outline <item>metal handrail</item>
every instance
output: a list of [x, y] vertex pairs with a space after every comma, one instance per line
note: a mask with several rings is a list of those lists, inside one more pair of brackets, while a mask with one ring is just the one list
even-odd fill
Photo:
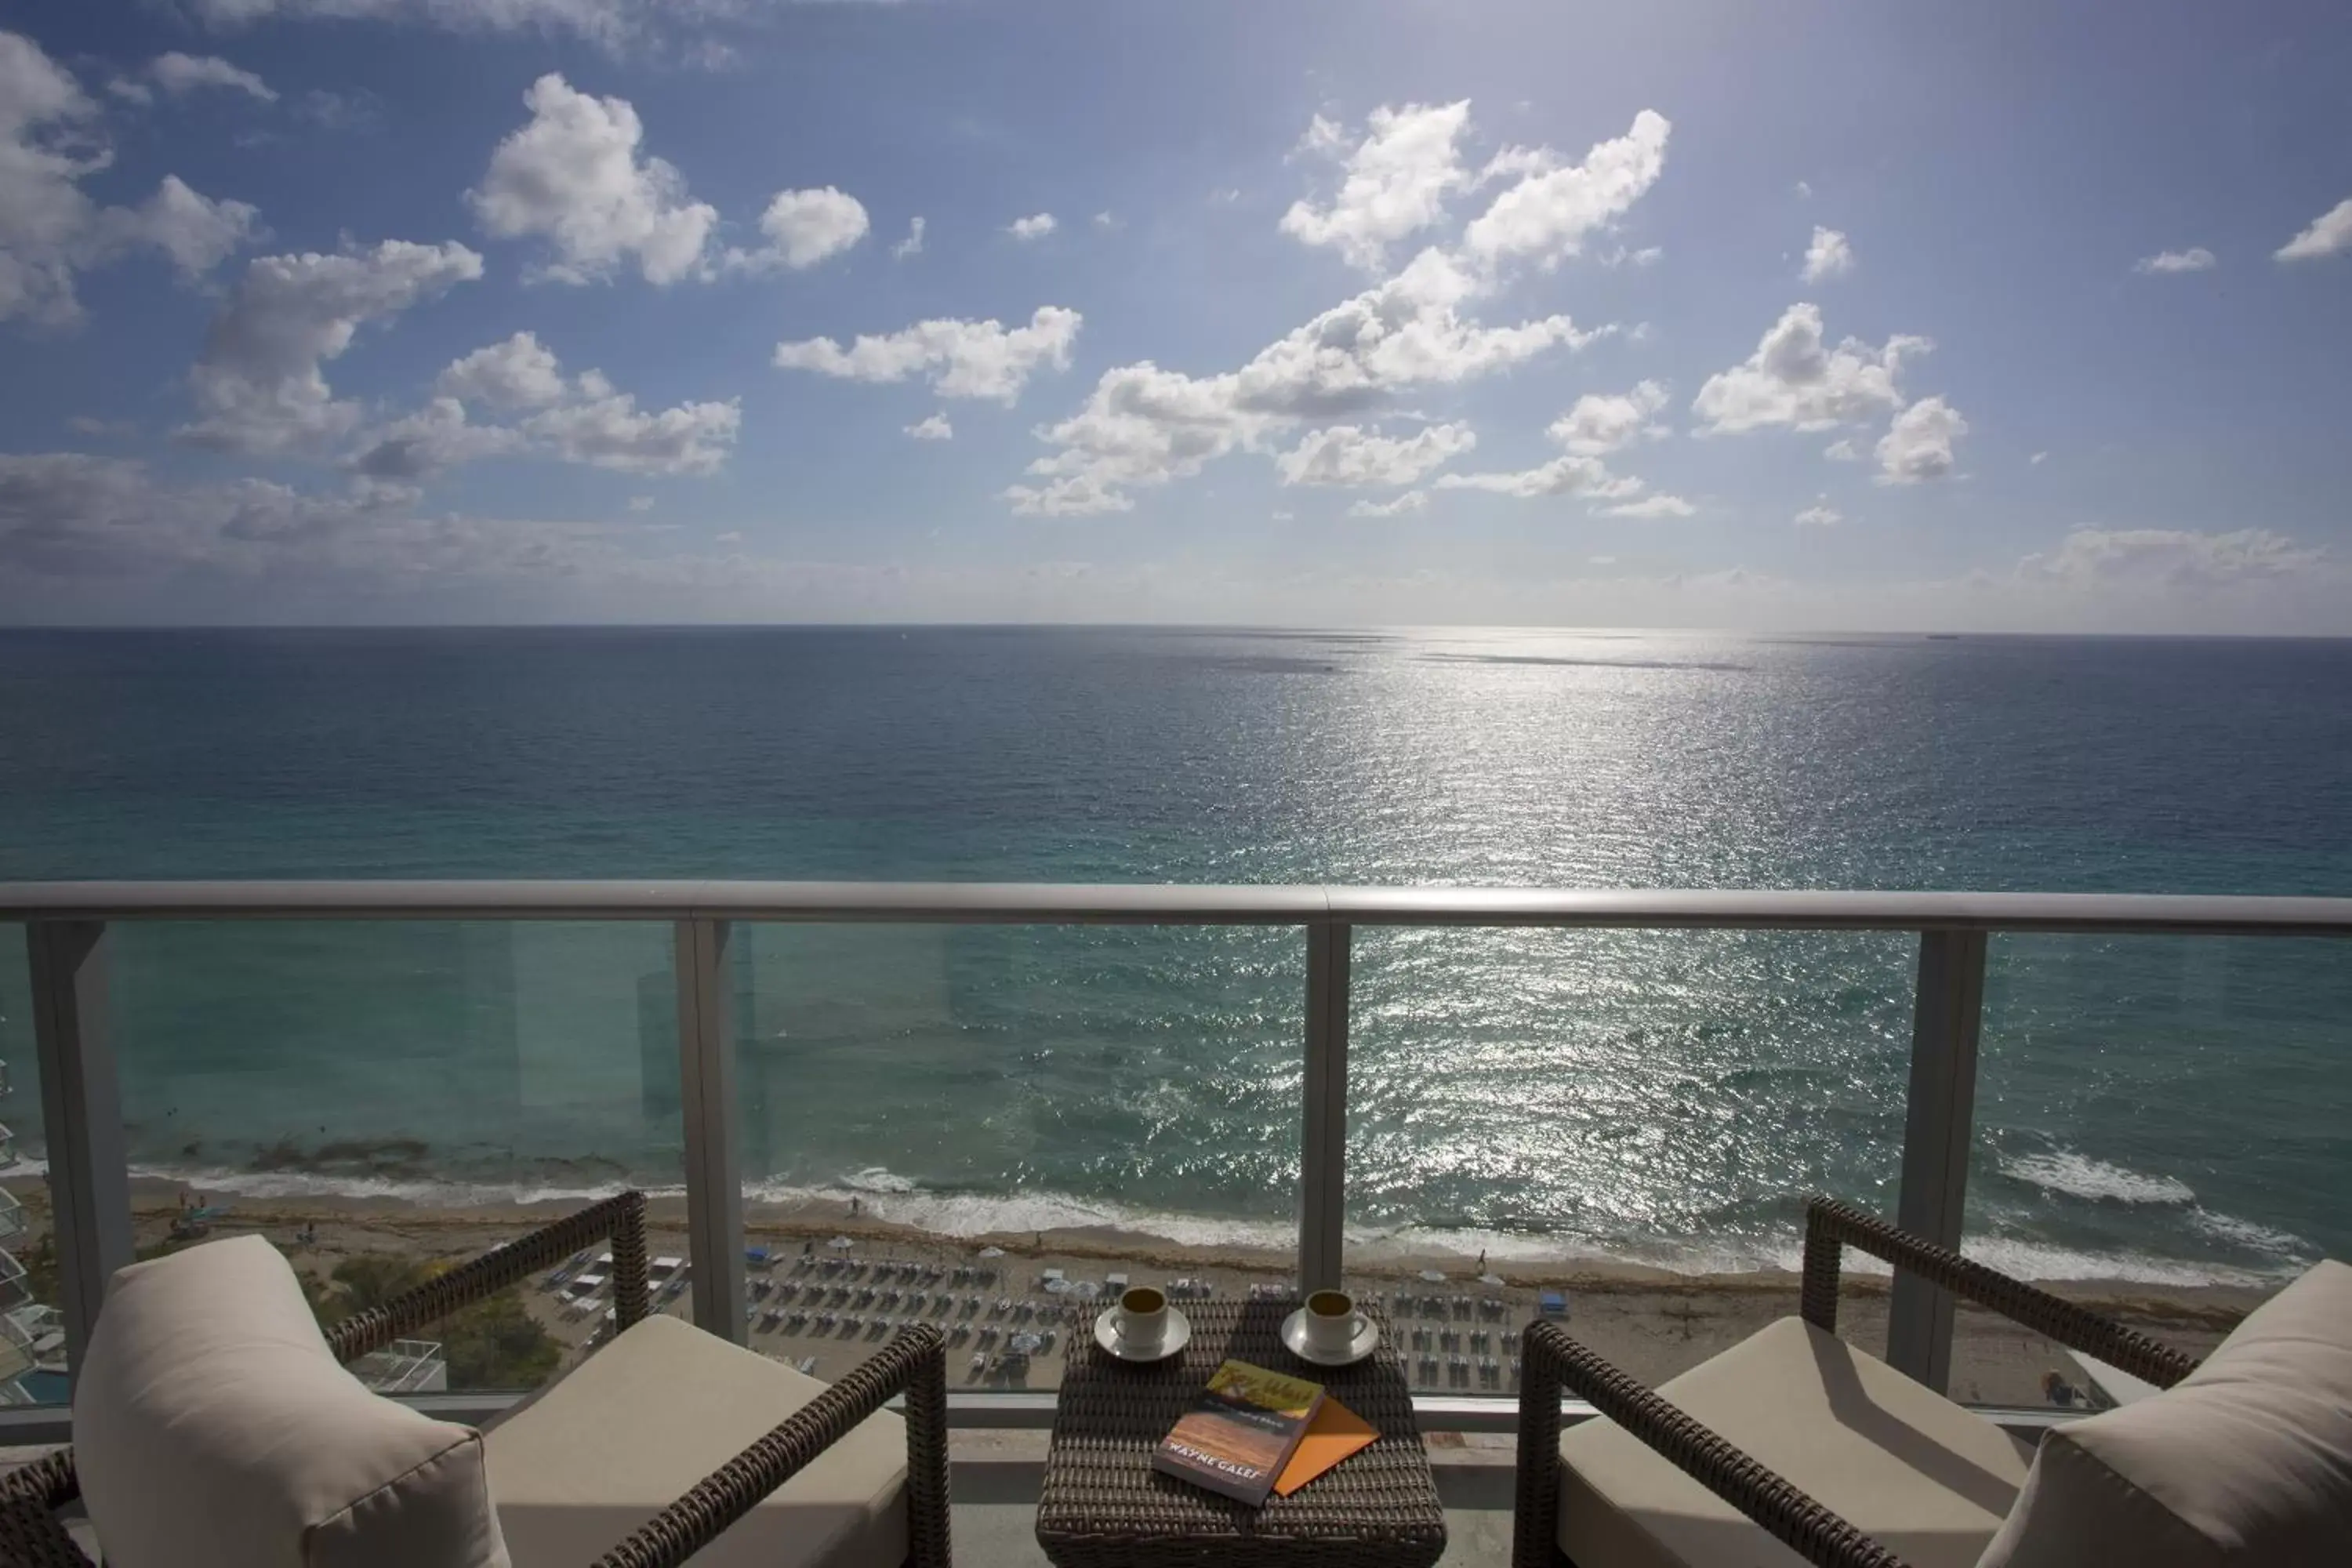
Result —
[[1383, 925], [1633, 929], [1842, 930], [2352, 936], [2352, 899], [2268, 896], [1959, 891], [1643, 889], [1225, 885], [672, 880], [443, 880], [98, 881], [0, 883], [0, 920], [389, 920], [646, 921], [725, 920], [788, 923]]
[[[1944, 1247], [1961, 1242], [1989, 932], [2346, 938], [2352, 935], [2352, 899], [2084, 893], [1160, 885], [648, 879], [642, 880], [319, 880], [0, 883], [0, 921], [25, 923], [68, 1348], [79, 1358], [112, 1270], [134, 1258], [120, 1087], [104, 1025], [109, 923], [147, 921], [605, 921], [668, 922], [674, 927], [688, 1225], [694, 1260], [695, 1321], [730, 1339], [742, 1335], [742, 1191], [734, 1089], [730, 931], [761, 923], [1243, 926], [1303, 928], [1306, 940], [1298, 1279], [1314, 1288], [1344, 1277], [1350, 947], [1357, 926], [1905, 932], [1918, 939], [1912, 1050], [1895, 1222]], [[1898, 1268], [1889, 1306], [1888, 1360], [1938, 1390], [1948, 1376], [1953, 1301], [1929, 1281]]]

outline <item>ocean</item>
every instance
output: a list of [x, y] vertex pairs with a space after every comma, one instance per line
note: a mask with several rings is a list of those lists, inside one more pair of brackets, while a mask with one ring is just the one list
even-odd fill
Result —
[[[1727, 637], [1535, 632], [876, 628], [0, 632], [0, 878], [692, 877], [2352, 893], [2352, 643], [2210, 640]], [[1899, 934], [1365, 931], [1354, 949], [1348, 1224], [1362, 1248], [1453, 1245], [1505, 1258], [1606, 1255], [1701, 1270], [1790, 1261], [1805, 1193], [1891, 1207], [1902, 1133], [1915, 940]], [[749, 927], [735, 944], [743, 1151], [753, 1197], [855, 1194], [876, 1213], [953, 1231], [1119, 1225], [1190, 1240], [1289, 1239], [1297, 1178], [1305, 939], [1295, 930]], [[314, 924], [119, 927], [112, 1000], [130, 1142], [139, 1169], [219, 1191], [381, 1193], [445, 1203], [678, 1184], [681, 1157], [667, 926]], [[1994, 938], [1969, 1189], [1969, 1249], [2026, 1274], [2185, 1282], [2271, 1280], [2322, 1253], [2352, 1256], [2352, 945], [2325, 941]], [[37, 1159], [41, 1122], [22, 965], [0, 963], [0, 1047], [15, 1085], [0, 1113]]]

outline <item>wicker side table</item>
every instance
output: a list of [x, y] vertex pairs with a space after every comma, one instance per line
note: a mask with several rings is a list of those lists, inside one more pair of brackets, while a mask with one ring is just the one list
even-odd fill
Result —
[[[1296, 1301], [1180, 1304], [1193, 1328], [1190, 1345], [1170, 1362], [1141, 1367], [1118, 1362], [1087, 1342], [1073, 1356], [1062, 1384], [1042, 1489], [1036, 1535], [1047, 1557], [1061, 1568], [1121, 1568], [1128, 1564], [1248, 1565], [1289, 1564], [1357, 1568], [1430, 1568], [1444, 1552], [1447, 1531], [1405, 1378], [1386, 1333], [1377, 1355], [1349, 1369], [1308, 1367], [1282, 1347], [1277, 1330]], [[1152, 1470], [1151, 1452], [1228, 1357], [1311, 1377], [1381, 1433], [1376, 1441], [1292, 1495], [1255, 1510]]]

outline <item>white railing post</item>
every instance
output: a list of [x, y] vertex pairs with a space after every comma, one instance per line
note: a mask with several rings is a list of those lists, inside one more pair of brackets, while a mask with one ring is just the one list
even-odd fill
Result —
[[112, 1272], [134, 1260], [126, 1150], [115, 1060], [106, 1026], [108, 947], [105, 923], [98, 921], [34, 921], [26, 928], [35, 1035], [40, 1074], [48, 1183], [69, 1373], [77, 1374]]
[[[1896, 1220], [1899, 1227], [1945, 1247], [1958, 1249], [1961, 1244], [1987, 955], [1987, 936], [1977, 930], [1930, 929], [1922, 933], [1916, 992], [1914, 1037]], [[1898, 1268], [1889, 1305], [1887, 1363], [1941, 1394], [1948, 1385], [1954, 1312], [1950, 1293]]]
[[675, 922], [686, 1189], [694, 1321], [699, 1328], [736, 1343], [745, 1342], [745, 1247], [736, 1104], [736, 1044], [730, 1017], [728, 952], [730, 927], [723, 921], [688, 919]]
[[1343, 1239], [1347, 1146], [1349, 997], [1351, 928], [1344, 922], [1308, 925], [1298, 1281], [1301, 1293], [1340, 1287], [1344, 1269]]

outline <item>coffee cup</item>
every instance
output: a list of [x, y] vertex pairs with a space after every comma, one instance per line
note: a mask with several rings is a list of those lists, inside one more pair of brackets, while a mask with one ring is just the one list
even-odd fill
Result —
[[1351, 1352], [1369, 1322], [1365, 1314], [1355, 1307], [1350, 1296], [1340, 1290], [1317, 1290], [1307, 1298], [1304, 1318], [1304, 1337], [1309, 1350], [1319, 1355], [1342, 1358]]
[[1162, 1290], [1150, 1287], [1134, 1287], [1122, 1293], [1113, 1317], [1113, 1329], [1122, 1352], [1147, 1353], [1158, 1349], [1166, 1337], [1169, 1316], [1168, 1299]]

